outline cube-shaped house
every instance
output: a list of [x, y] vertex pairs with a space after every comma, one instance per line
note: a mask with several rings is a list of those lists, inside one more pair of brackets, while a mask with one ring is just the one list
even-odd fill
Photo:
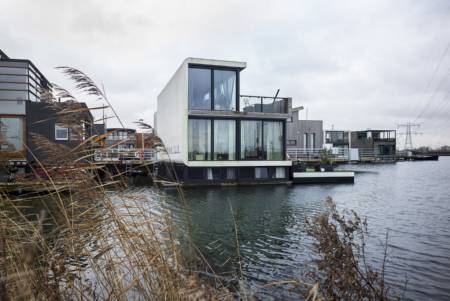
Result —
[[170, 179], [176, 178], [184, 184], [198, 184], [278, 182], [288, 181], [291, 162], [286, 159], [285, 151], [286, 121], [289, 117], [288, 109], [291, 98], [240, 95], [240, 72], [246, 68], [246, 63], [242, 62], [191, 58], [186, 58], [159, 95], [155, 117], [155, 128], [165, 147], [167, 153], [160, 157], [161, 161], [171, 162], [171, 164], [163, 164], [159, 169], [160, 176]]

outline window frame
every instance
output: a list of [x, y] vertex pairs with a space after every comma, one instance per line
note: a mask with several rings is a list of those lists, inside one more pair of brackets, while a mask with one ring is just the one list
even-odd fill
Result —
[[[210, 71], [210, 81], [211, 103], [209, 109], [191, 109], [193, 110], [206, 111], [229, 112], [239, 112], [240, 108], [239, 109], [240, 85], [240, 72], [239, 68], [228, 67], [220, 66], [209, 65], [195, 64], [188, 64], [188, 77], [189, 75], [189, 69], [193, 68], [194, 69], [204, 69]], [[214, 70], [231, 71], [235, 72], [236, 76], [236, 85], [235, 106], [235, 110], [215, 110], [214, 81]], [[188, 92], [189, 90], [189, 77], [187, 81], [188, 83]], [[189, 107], [189, 95], [188, 97], [188, 109]]]
[[[277, 119], [267, 118], [263, 119], [259, 118], [243, 118], [229, 117], [231, 118], [223, 117], [197, 116], [189, 116], [187, 120], [189, 127], [189, 119], [198, 119], [207, 120], [210, 122], [211, 134], [211, 159], [207, 160], [188, 160], [189, 161], [194, 161], [198, 162], [209, 161], [223, 162], [236, 161], [286, 161], [286, 150], [287, 146], [286, 139], [286, 124], [283, 120]], [[214, 130], [215, 132], [214, 124], [214, 120], [231, 120], [235, 121], [235, 127], [236, 131], [235, 136], [235, 160], [214, 160], [214, 152], [215, 154], [214, 145]], [[263, 159], [243, 159], [241, 155], [241, 121], [258, 121], [262, 122], [262, 137]], [[264, 156], [264, 122], [282, 122], [282, 156], [281, 160], [267, 160]], [[188, 132], [188, 145], [187, 151], [189, 154], [189, 129]]]
[[[69, 141], [69, 127], [65, 126], [60, 126], [63, 124], [61, 123], [55, 123], [55, 127], [54, 131], [55, 137], [55, 141]], [[66, 138], [58, 138], [57, 133], [58, 128], [56, 127], [59, 127], [59, 130], [64, 129], [66, 130]]]
[[26, 127], [27, 129], [26, 117], [27, 116], [23, 115], [3, 114], [0, 114], [0, 118], [6, 118], [19, 119], [21, 123], [22, 127], [22, 149], [17, 151], [11, 152], [2, 151], [0, 150], [1, 153], [6, 154], [6, 153], [10, 154], [14, 156], [14, 154], [18, 154], [22, 157], [26, 158], [26, 153], [27, 151], [25, 145], [27, 140]]

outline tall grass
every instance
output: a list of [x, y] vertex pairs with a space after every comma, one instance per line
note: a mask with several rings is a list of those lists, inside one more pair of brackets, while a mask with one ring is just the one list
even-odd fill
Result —
[[[40, 150], [45, 152], [47, 160], [41, 162], [35, 157], [36, 163], [30, 175], [18, 178], [23, 190], [35, 190], [36, 185], [40, 187], [39, 193], [27, 193], [15, 195], [6, 192], [0, 193], [0, 300], [130, 300], [203, 300], [226, 299], [231, 296], [225, 288], [210, 286], [190, 271], [180, 255], [180, 245], [175, 236], [168, 213], [152, 214], [155, 203], [152, 195], [135, 193], [126, 188], [124, 174], [111, 172], [102, 165], [93, 161], [94, 145], [105, 137], [97, 136], [89, 137], [73, 149], [53, 143], [41, 136], [34, 135], [34, 139]], [[72, 125], [81, 111], [74, 97], [67, 90], [57, 87], [55, 96], [48, 97], [45, 101], [56, 108], [61, 106], [54, 103], [58, 96], [66, 99], [68, 105], [58, 112], [59, 121]], [[70, 76], [76, 83], [76, 88], [87, 94], [107, 98], [84, 73], [72, 68], [63, 68], [64, 73]]]
[[[126, 175], [120, 171], [114, 172], [93, 160], [94, 152], [105, 135], [94, 135], [82, 141], [74, 148], [64, 147], [38, 135], [34, 135], [35, 144], [45, 153], [47, 160], [40, 161], [37, 157], [30, 177], [17, 177], [24, 190], [32, 188], [33, 193], [14, 195], [4, 192], [0, 194], [0, 300], [231, 300], [235, 299], [254, 300], [253, 296], [246, 291], [239, 242], [239, 226], [236, 221], [231, 203], [230, 210], [232, 214], [239, 270], [238, 281], [244, 285], [232, 294], [226, 287], [191, 240], [189, 216], [187, 238], [190, 246], [189, 255], [198, 254], [198, 260], [204, 267], [205, 273], [194, 272], [184, 259], [181, 243], [176, 236], [170, 216], [154, 199], [162, 197], [156, 194], [142, 193], [127, 189]], [[364, 250], [364, 236], [367, 232], [367, 224], [355, 214], [350, 220], [339, 214], [330, 199], [330, 207], [327, 212], [307, 221], [307, 232], [315, 241], [314, 250], [318, 256], [317, 265], [318, 273], [312, 278], [282, 280], [270, 283], [265, 287], [286, 285], [300, 287], [299, 295], [307, 300], [339, 299], [344, 300], [389, 300], [395, 298], [384, 282], [384, 263], [381, 271], [377, 272], [366, 264], [364, 257], [359, 256]], [[55, 95], [47, 95], [45, 102], [57, 109], [59, 121], [70, 126], [76, 123], [78, 114], [86, 113], [71, 93], [56, 85]], [[63, 67], [62, 71], [74, 81], [76, 89], [104, 100], [110, 106], [104, 92], [85, 74], [73, 68]], [[151, 144], [168, 157], [163, 142], [153, 134]], [[176, 186], [181, 201], [186, 202], [182, 189]], [[61, 98], [67, 102], [63, 107], [55, 102], [55, 98]], [[205, 281], [199, 274], [206, 275], [214, 281]], [[362, 248], [354, 237], [362, 237]], [[139, 127], [150, 128], [147, 124], [140, 122]], [[174, 169], [169, 162], [168, 169]], [[120, 119], [115, 110], [114, 115]]]

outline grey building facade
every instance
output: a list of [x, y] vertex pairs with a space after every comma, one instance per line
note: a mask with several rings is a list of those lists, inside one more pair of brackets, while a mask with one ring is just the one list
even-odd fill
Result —
[[286, 148], [318, 149], [323, 147], [323, 120], [299, 120], [299, 109], [292, 109], [291, 118], [286, 124]]
[[396, 130], [365, 130], [363, 131], [351, 131], [351, 147], [359, 149], [360, 157], [372, 157], [382, 159], [391, 159], [395, 157], [396, 151]]

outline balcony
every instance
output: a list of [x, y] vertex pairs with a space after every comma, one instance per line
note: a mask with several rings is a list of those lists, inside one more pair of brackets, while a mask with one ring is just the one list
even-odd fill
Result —
[[247, 95], [241, 95], [240, 98], [240, 105], [239, 103], [240, 112], [250, 112], [273, 113], [281, 113], [285, 114], [288, 113], [288, 98], [274, 97], [255, 96]]

